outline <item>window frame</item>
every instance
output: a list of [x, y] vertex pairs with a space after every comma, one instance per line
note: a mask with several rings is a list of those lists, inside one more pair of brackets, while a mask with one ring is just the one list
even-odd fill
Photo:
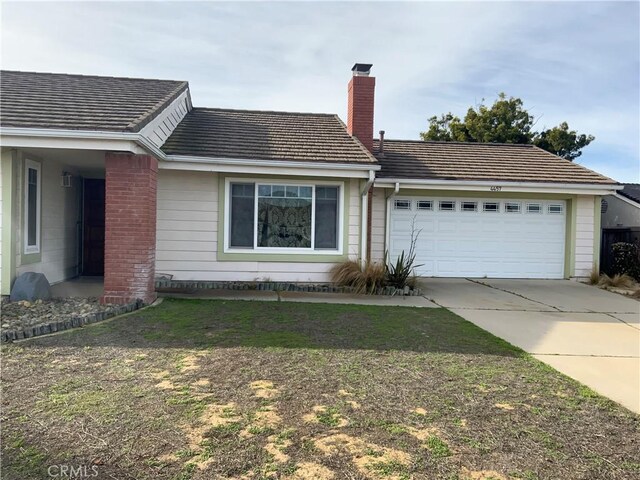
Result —
[[[41, 250], [41, 221], [42, 217], [41, 213], [42, 205], [42, 167], [41, 163], [28, 159], [24, 159], [23, 208], [24, 213], [23, 218], [23, 252], [25, 255], [34, 254], [39, 254]], [[29, 169], [36, 170], [37, 174], [36, 197], [36, 241], [35, 245], [29, 245], [28, 231], [29, 227]]]
[[[526, 214], [537, 215], [543, 214], [544, 210], [544, 205], [540, 202], [527, 202], [526, 206], [525, 211]], [[532, 211], [531, 212], [530, 207], [536, 206], [539, 209], [536, 211]]]
[[[457, 200], [438, 200], [438, 211], [454, 212], [458, 212], [457, 205]], [[450, 204], [448, 203], [452, 204], [452, 208], [448, 209], [449, 208], [443, 208], [443, 204]]]
[[[418, 199], [416, 202], [416, 209], [419, 211], [434, 211], [434, 200], [426, 199]], [[429, 207], [421, 207], [420, 203], [426, 203], [428, 202], [429, 203]]]
[[[460, 212], [465, 213], [475, 213], [479, 212], [478, 204], [478, 200], [461, 200], [460, 203]], [[474, 206], [473, 207], [472, 209], [465, 209], [465, 204], [470, 205]]]
[[[393, 203], [394, 210], [405, 211], [411, 211], [412, 209], [412, 201], [411, 199], [403, 198], [397, 198], [395, 199], [394, 200], [394, 205]], [[398, 206], [399, 202], [406, 202], [407, 208], [399, 208]]]
[[[224, 195], [225, 202], [224, 209], [223, 253], [244, 254], [272, 254], [317, 255], [343, 255], [344, 237], [345, 227], [344, 222], [345, 186], [344, 182], [334, 181], [326, 181], [322, 179], [314, 180], [283, 180], [246, 177], [236, 177], [232, 178], [225, 178], [224, 186], [225, 190]], [[308, 186], [312, 187], [311, 230], [311, 247], [262, 247], [258, 245], [258, 211], [259, 185], [282, 186]], [[254, 183], [253, 247], [230, 247], [230, 217], [232, 196], [231, 185], [236, 183], [247, 184]], [[324, 248], [320, 249], [315, 248], [316, 186], [338, 187], [337, 207], [338, 211], [337, 238], [337, 249]]]
[[[489, 201], [483, 200], [482, 203], [482, 212], [485, 213], [501, 213], [500, 205], [500, 201]], [[487, 209], [486, 206], [488, 205], [495, 205], [496, 209], [495, 210]]]
[[[521, 214], [523, 213], [522, 202], [518, 201], [505, 201], [504, 204], [504, 213], [507, 214]], [[517, 205], [517, 211], [510, 211], [509, 208], [510, 206], [514, 206]]]
[[[558, 203], [549, 203], [547, 206], [547, 214], [552, 215], [564, 215], [565, 211], [565, 207], [564, 204]], [[554, 207], [559, 207], [559, 211], [552, 211], [552, 208], [556, 208]]]

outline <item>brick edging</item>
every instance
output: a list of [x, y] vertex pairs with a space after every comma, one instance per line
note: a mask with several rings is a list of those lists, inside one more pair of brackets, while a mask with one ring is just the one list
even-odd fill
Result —
[[4, 343], [45, 335], [70, 329], [105, 320], [123, 314], [132, 312], [142, 307], [145, 304], [140, 300], [121, 305], [116, 305], [100, 312], [96, 312], [83, 316], [71, 316], [59, 321], [34, 326], [16, 330], [2, 330], [0, 337], [0, 341]]
[[[241, 290], [274, 291], [313, 292], [354, 294], [354, 287], [338, 286], [328, 283], [311, 284], [284, 282], [241, 282], [219, 281], [198, 281], [176, 280], [157, 280], [155, 283], [156, 290], [160, 292], [165, 288], [176, 289], [205, 290]], [[398, 289], [394, 287], [384, 287], [376, 291], [373, 295], [388, 296], [420, 296], [424, 293], [419, 289]]]

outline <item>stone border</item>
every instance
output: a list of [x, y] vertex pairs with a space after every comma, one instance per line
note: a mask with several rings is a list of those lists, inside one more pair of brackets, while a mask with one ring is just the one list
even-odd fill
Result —
[[[160, 279], [155, 281], [155, 287], [161, 294], [163, 289], [208, 290], [242, 290], [275, 291], [312, 292], [335, 293], [354, 294], [354, 287], [339, 286], [329, 283], [317, 284], [313, 284], [282, 282], [236, 282], [214, 281], [193, 281]], [[374, 295], [387, 296], [422, 296], [423, 292], [417, 288], [413, 289], [406, 287], [403, 289], [398, 289], [394, 287], [384, 287], [375, 292]]]
[[49, 334], [83, 326], [89, 324], [108, 319], [123, 314], [132, 312], [145, 305], [141, 300], [137, 300], [128, 304], [111, 306], [103, 311], [93, 313], [82, 316], [72, 316], [68, 317], [63, 320], [29, 327], [18, 330], [2, 330], [0, 337], [0, 342], [5, 343]]

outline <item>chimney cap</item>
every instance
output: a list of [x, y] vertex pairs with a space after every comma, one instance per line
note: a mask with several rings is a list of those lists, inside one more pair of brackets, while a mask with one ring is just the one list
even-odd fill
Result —
[[355, 63], [353, 67], [352, 66], [352, 71], [354, 76], [368, 76], [373, 65], [374, 64], [372, 64]]

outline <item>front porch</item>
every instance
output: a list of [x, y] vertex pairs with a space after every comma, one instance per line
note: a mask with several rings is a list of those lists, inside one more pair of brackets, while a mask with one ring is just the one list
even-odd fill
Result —
[[157, 161], [151, 156], [95, 150], [44, 148], [3, 148], [0, 169], [1, 200], [0, 209], [0, 295], [9, 296], [15, 278], [26, 272], [42, 273], [52, 286], [53, 297], [98, 297], [103, 303], [126, 304], [139, 300], [149, 304], [156, 298], [153, 285], [155, 266], [156, 181]]

